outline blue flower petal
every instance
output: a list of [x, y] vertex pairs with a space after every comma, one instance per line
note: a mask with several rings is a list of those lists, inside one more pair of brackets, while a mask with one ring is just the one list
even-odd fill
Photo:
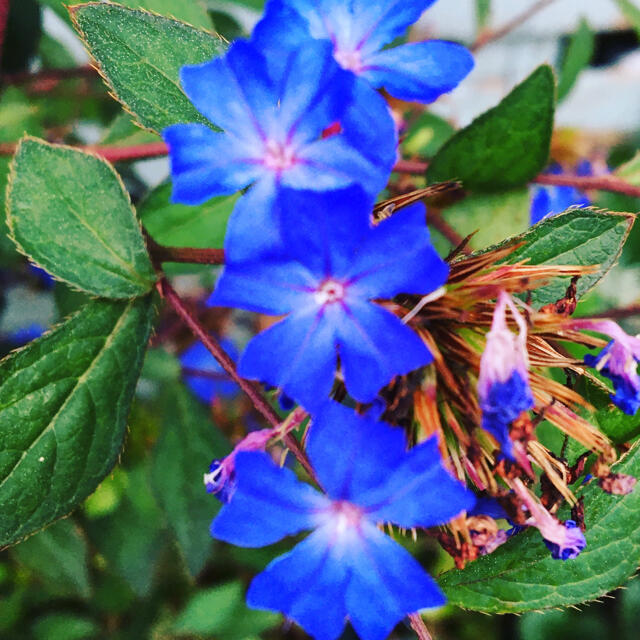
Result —
[[317, 512], [328, 507], [329, 501], [309, 485], [299, 482], [292, 471], [276, 466], [264, 452], [239, 452], [235, 459], [235, 471], [236, 487], [231, 501], [223, 507], [211, 525], [211, 535], [215, 538], [243, 547], [259, 547], [271, 544], [285, 537], [317, 526]]
[[262, 166], [247, 161], [245, 150], [224, 134], [218, 133], [201, 124], [192, 123], [172, 125], [163, 130], [163, 138], [169, 147], [173, 186], [172, 201], [192, 205], [201, 204], [213, 196], [234, 193], [258, 178], [265, 172]]
[[421, 567], [406, 550], [386, 536], [375, 527], [368, 523], [363, 526], [363, 539], [360, 548], [351, 548], [349, 562], [352, 569], [351, 576], [346, 591], [346, 606], [352, 625], [362, 640], [384, 640], [399, 621], [409, 614], [424, 608], [443, 606], [446, 600], [436, 583]]
[[247, 596], [248, 607], [282, 612], [302, 626], [305, 630], [317, 640], [336, 640], [345, 626], [346, 609], [344, 593], [348, 576], [348, 564], [338, 555], [331, 552], [330, 541], [330, 531], [326, 528], [320, 528], [286, 554], [272, 561], [262, 573], [255, 577], [250, 586]]
[[546, 187], [539, 187], [534, 190], [534, 194], [532, 200], [530, 214], [530, 224], [533, 225], [539, 222], [551, 213], [551, 200], [549, 192]]
[[354, 186], [344, 189], [324, 192], [296, 191], [283, 188], [280, 198], [283, 241], [288, 255], [291, 259], [298, 260], [321, 279], [331, 275], [339, 277], [346, 275], [366, 236], [372, 232], [370, 222], [374, 199], [359, 187]]
[[279, 387], [288, 395], [309, 409], [326, 400], [332, 388], [336, 363], [335, 338], [334, 324], [320, 313], [317, 308], [309, 308], [302, 311], [297, 311], [252, 339], [240, 359], [239, 372], [242, 376], [263, 381]]
[[384, 477], [385, 482], [379, 486], [358, 496], [358, 504], [366, 506], [369, 517], [377, 522], [390, 522], [405, 528], [434, 526], [446, 523], [461, 512], [472, 508], [475, 503], [475, 496], [459, 481], [452, 476], [443, 466], [436, 439], [432, 438], [413, 448], [398, 467]]
[[200, 112], [216, 125], [239, 139], [250, 138], [257, 141], [265, 138], [268, 125], [273, 122], [277, 101], [275, 89], [269, 78], [266, 60], [256, 47], [245, 41], [237, 41], [230, 48], [225, 56], [199, 65], [182, 67], [180, 74], [181, 82], [186, 94]]
[[357, 285], [359, 292], [370, 298], [390, 298], [400, 293], [428, 294], [444, 284], [450, 271], [447, 264], [440, 258], [431, 244], [429, 232], [426, 224], [424, 206], [419, 203], [394, 214], [390, 219], [382, 221], [362, 244], [357, 256], [351, 263], [350, 276]]
[[307, 452], [321, 485], [332, 499], [357, 502], [358, 496], [385, 483], [386, 479], [402, 461], [406, 455], [406, 439], [403, 430], [358, 414], [352, 410], [333, 402], [328, 402], [315, 412], [307, 444]]
[[261, 261], [243, 262], [233, 262], [225, 266], [214, 291], [208, 299], [208, 306], [221, 306], [241, 308], [246, 310], [274, 315], [286, 314], [292, 310], [307, 307], [311, 297], [309, 291], [317, 286], [317, 279], [299, 262], [265, 259]]
[[[221, 375], [220, 379], [216, 379], [194, 375], [185, 375], [184, 380], [189, 387], [203, 402], [210, 404], [217, 397], [234, 397], [238, 392], [238, 385], [231, 380], [202, 342], [196, 342], [187, 349], [180, 357], [181, 366], [187, 368]], [[221, 346], [235, 362], [238, 357], [238, 352], [233, 342], [224, 338], [220, 340]]]
[[367, 57], [365, 63], [365, 70], [361, 76], [376, 87], [384, 87], [391, 95], [402, 100], [429, 103], [435, 101], [439, 96], [452, 90], [467, 76], [474, 66], [473, 58], [466, 48], [456, 43], [435, 40], [425, 42], [411, 43], [378, 52]]
[[353, 398], [360, 402], [370, 402], [375, 399], [380, 389], [391, 381], [395, 376], [405, 374], [430, 363], [433, 357], [418, 335], [406, 326], [393, 314], [373, 303], [352, 301], [346, 311], [350, 321], [341, 323], [339, 329], [339, 350], [346, 387]]

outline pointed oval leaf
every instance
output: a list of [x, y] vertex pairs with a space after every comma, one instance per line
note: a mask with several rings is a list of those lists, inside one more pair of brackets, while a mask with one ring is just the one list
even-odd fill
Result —
[[125, 301], [94, 300], [57, 329], [0, 361], [0, 547], [14, 543], [70, 512], [93, 491], [113, 467], [121, 451], [129, 408], [141, 367], [153, 317], [151, 297]]
[[[635, 572], [640, 561], [640, 488], [625, 496], [606, 495], [593, 481], [583, 492], [585, 505], [587, 547], [578, 558], [564, 562], [552, 559], [538, 532], [531, 530], [517, 535], [493, 553], [478, 559], [463, 570], [448, 571], [439, 581], [451, 603], [465, 608], [491, 613], [513, 613], [571, 605], [595, 599], [620, 586]], [[612, 471], [640, 476], [640, 445], [636, 444], [623, 460], [612, 467]]]
[[142, 126], [160, 132], [169, 125], [182, 122], [208, 122], [195, 108], [182, 90], [179, 80], [179, 69], [185, 65], [202, 63], [224, 53], [226, 45], [219, 36], [192, 27], [180, 22], [144, 11], [129, 9], [116, 4], [94, 2], [70, 7], [72, 19], [88, 50], [96, 62], [102, 75], [116, 97], [128, 111], [135, 115]]
[[130, 298], [148, 293], [155, 282], [155, 276], [136, 215], [121, 180], [110, 165], [98, 157], [66, 147], [55, 146], [33, 138], [24, 138], [19, 147], [11, 169], [7, 219], [13, 239], [20, 251], [55, 277], [83, 291], [109, 298]]
[[427, 178], [430, 183], [459, 179], [467, 189], [485, 191], [498, 191], [521, 186], [538, 174], [547, 163], [553, 126], [555, 99], [555, 84], [552, 69], [547, 65], [542, 65], [508, 95], [497, 106], [483, 114], [451, 138], [435, 156], [427, 171]]
[[[532, 265], [580, 265], [597, 267], [595, 271], [580, 278], [577, 285], [578, 297], [582, 297], [602, 279], [616, 263], [633, 225], [635, 218], [633, 214], [617, 212], [608, 212], [591, 208], [576, 208], [543, 220], [520, 235], [512, 237], [485, 251], [516, 244], [520, 245], [506, 260], [511, 263], [525, 260]], [[531, 292], [531, 303], [535, 308], [555, 302], [564, 296], [570, 281], [568, 277], [553, 278], [548, 284]]]

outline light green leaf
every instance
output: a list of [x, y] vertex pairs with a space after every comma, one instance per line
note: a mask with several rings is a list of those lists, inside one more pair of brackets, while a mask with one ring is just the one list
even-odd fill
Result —
[[70, 148], [51, 145], [28, 137], [21, 142], [12, 165], [8, 198], [8, 222], [14, 242], [23, 253], [54, 276], [81, 290], [104, 297], [125, 298], [143, 295], [149, 292], [156, 279], [146, 248], [139, 224], [124, 186], [112, 167], [100, 158]]
[[483, 114], [451, 138], [438, 152], [427, 170], [427, 178], [430, 183], [459, 179], [467, 189], [485, 191], [500, 191], [523, 185], [543, 169], [548, 160], [554, 113], [554, 79], [552, 69], [547, 65], [543, 65], [505, 97], [499, 105]]
[[135, 9], [144, 9], [160, 15], [177, 19], [199, 28], [208, 29], [212, 29], [212, 23], [205, 4], [203, 0], [121, 0], [122, 5]]
[[589, 63], [593, 55], [594, 47], [594, 36], [586, 20], [582, 19], [577, 31], [572, 35], [560, 70], [557, 93], [558, 101], [562, 100], [567, 96], [574, 85], [580, 73]]
[[[139, 206], [139, 215], [145, 227], [157, 243], [173, 246], [200, 248], [218, 248], [223, 247], [227, 224], [239, 195], [214, 197], [198, 207], [170, 203], [171, 185], [167, 183], [154, 190]], [[202, 270], [202, 265], [169, 265], [168, 273], [192, 273]], [[210, 272], [210, 267], [203, 267]]]
[[162, 515], [150, 488], [147, 465], [138, 467], [127, 474], [127, 487], [117, 508], [108, 515], [91, 520], [87, 527], [90, 539], [101, 551], [112, 571], [123, 578], [140, 598], [147, 596], [152, 588], [158, 561], [165, 547], [166, 539], [166, 532], [163, 528]]
[[211, 422], [204, 407], [180, 384], [168, 386], [165, 392], [164, 421], [163, 430], [153, 452], [152, 485], [158, 501], [175, 536], [190, 573], [195, 577], [203, 568], [211, 553], [212, 541], [209, 531], [209, 525], [221, 505], [216, 498], [206, 493], [203, 483], [203, 475], [207, 470], [212, 459], [223, 457], [229, 450], [229, 446]]
[[[517, 535], [491, 554], [480, 558], [463, 570], [450, 571], [441, 576], [439, 582], [451, 603], [465, 608], [491, 613], [513, 613], [571, 605], [595, 599], [620, 586], [635, 572], [640, 561], [640, 491], [636, 490], [625, 496], [606, 495], [593, 481], [583, 492], [585, 505], [587, 547], [578, 558], [564, 562], [552, 559], [537, 530], [530, 530]], [[640, 476], [640, 446], [636, 445], [621, 462], [612, 467], [612, 471]]]
[[487, 23], [490, 16], [491, 10], [491, 0], [475, 0], [476, 10], [476, 21], [479, 30], [485, 27]]
[[141, 367], [153, 317], [151, 297], [124, 302], [94, 300], [57, 329], [7, 357], [0, 364], [0, 547], [14, 543], [70, 512], [92, 492], [113, 467], [121, 451], [129, 408]]
[[621, 11], [634, 29], [635, 29], [638, 34], [640, 38], [640, 8], [631, 0], [616, 0], [617, 3]]
[[475, 233], [470, 242], [470, 247], [478, 249], [483, 248], [501, 241], [506, 237], [522, 233], [529, 228], [530, 216], [530, 196], [527, 189], [517, 189], [510, 191], [494, 194], [486, 194], [480, 193], [472, 194], [443, 211], [443, 215], [448, 224], [454, 228], [463, 237], [470, 234]]
[[224, 640], [242, 640], [251, 635], [256, 635], [276, 625], [280, 621], [280, 616], [264, 611], [247, 610], [244, 604], [244, 586], [238, 581], [234, 581], [209, 589], [201, 590], [192, 597], [173, 625], [174, 632], [184, 634], [213, 635]]
[[[617, 261], [636, 217], [631, 214], [601, 211], [590, 208], [577, 208], [545, 219], [519, 236], [510, 238], [498, 246], [521, 244], [506, 260], [511, 263], [527, 259], [530, 265], [590, 265], [599, 267], [593, 273], [582, 276], [578, 282], [578, 297], [582, 297], [599, 282]], [[570, 278], [554, 278], [547, 285], [532, 291], [531, 304], [536, 307], [555, 302], [565, 295]]]
[[640, 186], [640, 152], [638, 152], [632, 159], [618, 167], [615, 171], [615, 176], [622, 178], [634, 186]]
[[39, 618], [33, 625], [33, 635], [36, 640], [88, 640], [96, 638], [100, 636], [100, 630], [97, 624], [92, 620], [74, 615], [62, 613], [53, 613]]
[[420, 157], [431, 157], [436, 154], [443, 145], [454, 133], [454, 129], [447, 121], [433, 113], [425, 112], [411, 125], [402, 143], [403, 155], [416, 155]]
[[133, 114], [144, 127], [160, 132], [169, 125], [182, 122], [195, 122], [208, 123], [187, 98], [180, 85], [179, 72], [182, 66], [204, 62], [222, 54], [226, 46], [223, 40], [217, 36], [173, 20], [142, 11], [125, 8], [116, 4], [98, 2], [73, 6], [70, 10], [76, 27], [116, 98]]
[[13, 548], [12, 552], [17, 561], [35, 573], [36, 577], [44, 583], [48, 591], [58, 596], [88, 598], [91, 593], [91, 588], [88, 569], [88, 548], [85, 538], [71, 520], [65, 519], [57, 522], [45, 530], [40, 532]]

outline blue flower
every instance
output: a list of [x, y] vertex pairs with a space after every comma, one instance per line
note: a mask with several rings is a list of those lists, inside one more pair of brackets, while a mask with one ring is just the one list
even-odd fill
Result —
[[459, 44], [437, 40], [405, 44], [391, 48], [384, 47], [403, 34], [435, 0], [353, 0], [349, 2], [342, 0], [271, 0], [267, 7], [266, 15], [254, 31], [254, 40], [263, 46], [273, 42], [283, 42], [287, 46], [299, 46], [310, 37], [332, 42], [334, 57], [342, 67], [351, 71], [375, 88], [383, 87], [394, 97], [408, 101], [433, 102], [441, 95], [454, 89], [473, 67], [473, 59], [468, 50]]
[[[478, 383], [478, 393], [482, 415], [482, 427], [497, 439], [503, 454], [511, 460], [515, 459], [514, 445], [509, 436], [510, 425], [524, 412], [534, 407], [534, 401], [529, 385], [526, 343], [527, 328], [524, 320], [509, 296], [505, 292], [501, 292], [498, 298], [493, 317], [491, 329], [487, 336], [486, 345], [481, 359]], [[519, 329], [519, 334], [515, 334], [509, 329], [505, 320], [508, 306]]]
[[[177, 124], [164, 129], [163, 136], [170, 149], [174, 201], [196, 206], [214, 196], [233, 193], [250, 185], [252, 189], [239, 202], [229, 222], [229, 233], [242, 236], [248, 227], [254, 237], [254, 247], [263, 248], [277, 241], [272, 232], [272, 200], [281, 187], [322, 191], [357, 184], [376, 194], [387, 182], [395, 157], [396, 137], [385, 124], [386, 139], [379, 139], [378, 149], [367, 149], [357, 137], [357, 129], [351, 126], [349, 137], [340, 133], [323, 137], [323, 132], [340, 121], [356, 95], [365, 111], [370, 100], [368, 96], [355, 91], [353, 75], [342, 70], [333, 60], [330, 44], [308, 39], [294, 50], [278, 49], [276, 57], [280, 65], [273, 65], [253, 43], [240, 41], [231, 46], [226, 56], [200, 65], [182, 67], [181, 80], [184, 90], [200, 112], [224, 131], [220, 133], [200, 123]], [[227, 260], [246, 258], [233, 254], [238, 244], [230, 241]]]
[[[185, 369], [184, 378], [187, 385], [203, 402], [211, 405], [216, 398], [230, 398], [238, 394], [238, 385], [231, 380], [203, 343], [198, 341], [189, 347], [180, 357], [181, 366]], [[229, 339], [221, 339], [220, 344], [235, 362], [238, 358], [238, 352], [234, 344]]]
[[45, 327], [37, 323], [32, 323], [32, 324], [14, 331], [7, 335], [7, 340], [10, 346], [13, 348], [21, 347], [38, 338], [46, 331]]
[[405, 528], [441, 525], [473, 505], [474, 496], [442, 467], [435, 437], [408, 452], [403, 432], [355, 413], [332, 402], [321, 409], [312, 422], [307, 451], [325, 495], [298, 481], [291, 471], [276, 467], [264, 453], [238, 453], [236, 461], [236, 490], [229, 504], [225, 505], [211, 525], [211, 534], [216, 538], [244, 547], [261, 547], [308, 529], [314, 531], [290, 552], [276, 559], [252, 581], [247, 597], [249, 607], [283, 612], [319, 640], [333, 640], [340, 635], [347, 617], [362, 640], [382, 640], [405, 615], [427, 607], [441, 606], [445, 601], [443, 594], [410, 554], [376, 528], [379, 523], [393, 523]]
[[[531, 206], [530, 221], [532, 226], [543, 219], [563, 212], [573, 206], [580, 207], [586, 207], [591, 204], [586, 194], [574, 187], [566, 186], [541, 186], [534, 189]], [[592, 175], [591, 163], [583, 162], [577, 168], [576, 173], [581, 176]], [[557, 175], [563, 172], [559, 165], [553, 165], [547, 173]]]
[[431, 362], [432, 356], [420, 338], [393, 314], [371, 300], [392, 298], [399, 293], [429, 294], [446, 282], [448, 268], [431, 246], [423, 205], [414, 205], [373, 227], [369, 221], [373, 201], [358, 186], [325, 194], [285, 190], [280, 197], [283, 246], [281, 252], [265, 260], [233, 263], [226, 266], [209, 303], [213, 305], [238, 307], [257, 312], [287, 317], [253, 339], [239, 361], [239, 374], [278, 386], [289, 396], [309, 408], [325, 400], [331, 391], [338, 354], [345, 383], [352, 397], [361, 402], [373, 402], [379, 390], [395, 376], [407, 373]]
[[584, 320], [572, 321], [572, 327], [590, 330], [605, 334], [613, 338], [597, 356], [587, 354], [584, 360], [587, 365], [593, 367], [612, 381], [615, 393], [610, 396], [613, 403], [625, 413], [629, 415], [634, 415], [640, 407], [640, 377], [637, 372], [638, 362], [640, 362], [640, 339], [626, 334], [616, 323], [606, 320]]

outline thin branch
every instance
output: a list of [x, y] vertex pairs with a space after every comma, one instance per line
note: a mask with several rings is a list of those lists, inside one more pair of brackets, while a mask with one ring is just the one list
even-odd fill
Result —
[[88, 65], [78, 67], [57, 69], [44, 69], [37, 72], [23, 72], [12, 74], [7, 74], [1, 77], [4, 84], [19, 85], [35, 83], [47, 83], [70, 79], [93, 78], [100, 77], [94, 67]]
[[[97, 145], [81, 146], [73, 147], [79, 150], [93, 153], [112, 163], [124, 161], [131, 161], [158, 157], [167, 155], [168, 149], [164, 142], [159, 141], [155, 142], [131, 146], [112, 146], [108, 145], [104, 146]], [[10, 156], [14, 154], [17, 147], [17, 143], [4, 143], [0, 145], [0, 156]]]
[[433, 640], [433, 639], [422, 618], [418, 613], [408, 615], [409, 619], [411, 628], [416, 632], [417, 637], [421, 640]]
[[2, 51], [4, 47], [6, 31], [7, 27], [10, 7], [10, 0], [0, 0], [0, 63], [2, 59]]
[[225, 261], [225, 256], [224, 249], [218, 249], [214, 248], [210, 249], [165, 246], [157, 243], [146, 233], [146, 239], [148, 248], [155, 262], [160, 263], [168, 262], [213, 265], [222, 265]]
[[480, 33], [477, 39], [470, 47], [471, 51], [476, 51], [491, 42], [495, 41], [504, 37], [523, 24], [540, 11], [556, 0], [538, 0], [526, 10], [502, 26], [494, 30], [487, 30]]
[[640, 315], [640, 304], [634, 304], [626, 307], [612, 308], [599, 313], [589, 314], [588, 318], [601, 318], [622, 319]]
[[400, 173], [404, 173], [414, 175], [419, 175], [424, 174], [428, 167], [428, 162], [407, 160], [399, 159], [393, 169], [393, 171]]
[[[223, 369], [239, 386], [247, 395], [256, 409], [267, 421], [274, 428], [279, 426], [281, 422], [278, 415], [263, 395], [257, 384], [239, 376], [234, 362], [221, 346], [206, 330], [200, 323], [165, 277], [162, 277], [158, 283], [158, 288], [161, 295], [173, 308], [181, 319], [214, 357]], [[299, 443], [293, 434], [288, 434], [283, 437], [283, 441], [313, 480], [317, 482], [315, 473]]]
[[430, 208], [427, 215], [427, 221], [430, 226], [438, 230], [454, 247], [459, 248], [461, 252], [468, 254], [472, 252], [468, 247], [464, 237], [462, 236], [444, 219], [439, 211]]
[[534, 183], [558, 186], [569, 186], [577, 188], [581, 190], [600, 190], [619, 193], [630, 196], [636, 197], [640, 197], [640, 187], [631, 184], [622, 179], [612, 175], [594, 176], [579, 176], [563, 174], [558, 175], [550, 174], [541, 174], [533, 180]]

